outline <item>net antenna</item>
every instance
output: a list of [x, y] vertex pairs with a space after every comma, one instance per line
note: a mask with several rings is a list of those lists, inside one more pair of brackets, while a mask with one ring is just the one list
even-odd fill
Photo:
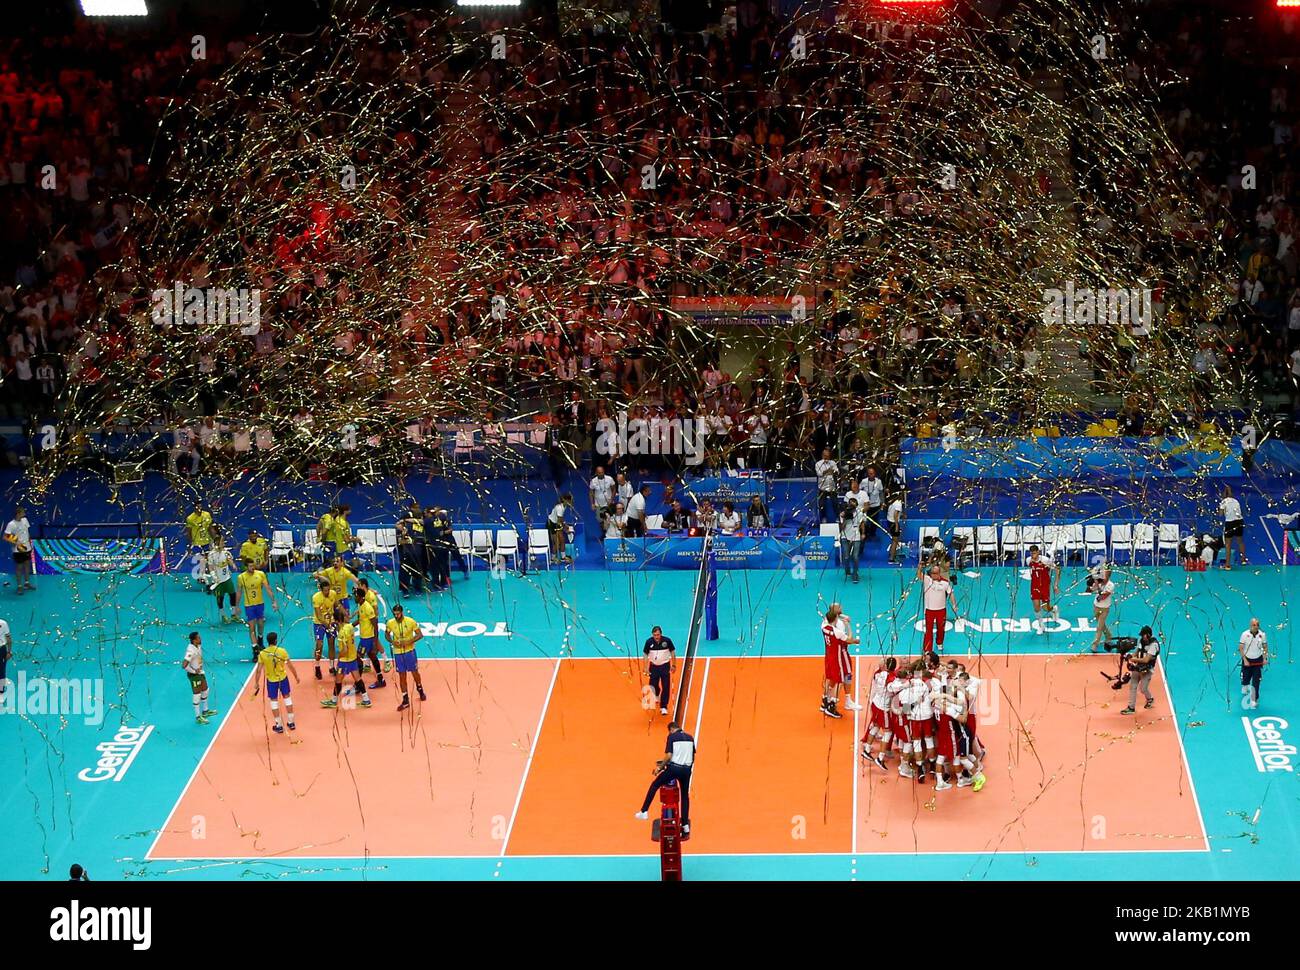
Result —
[[684, 656], [681, 681], [679, 685], [673, 719], [679, 725], [683, 723], [689, 705], [694, 663], [703, 625], [703, 617], [709, 581], [709, 567], [713, 537], [711, 533], [706, 533], [701, 552], [701, 558], [694, 591], [690, 624]]

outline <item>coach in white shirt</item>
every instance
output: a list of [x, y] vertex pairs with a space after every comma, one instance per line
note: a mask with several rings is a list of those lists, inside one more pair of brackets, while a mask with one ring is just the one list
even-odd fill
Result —
[[1225, 558], [1224, 569], [1231, 569], [1233, 541], [1235, 540], [1239, 550], [1241, 563], [1247, 563], [1244, 541], [1244, 522], [1240, 503], [1233, 495], [1231, 486], [1225, 485], [1219, 508], [1223, 516], [1223, 537], [1225, 549]]
[[1242, 671], [1242, 686], [1243, 706], [1254, 709], [1258, 704], [1262, 674], [1268, 659], [1267, 635], [1261, 630], [1258, 618], [1252, 618], [1249, 629], [1242, 634], [1239, 643]]

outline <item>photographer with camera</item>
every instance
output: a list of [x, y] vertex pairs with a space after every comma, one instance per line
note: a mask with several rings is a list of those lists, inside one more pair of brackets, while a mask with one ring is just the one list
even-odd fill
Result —
[[1149, 686], [1154, 674], [1160, 647], [1150, 626], [1143, 626], [1135, 647], [1122, 661], [1128, 667], [1129, 695], [1128, 705], [1120, 714], [1129, 715], [1134, 714], [1138, 691], [1141, 690], [1146, 699], [1143, 709], [1151, 709], [1155, 702]]

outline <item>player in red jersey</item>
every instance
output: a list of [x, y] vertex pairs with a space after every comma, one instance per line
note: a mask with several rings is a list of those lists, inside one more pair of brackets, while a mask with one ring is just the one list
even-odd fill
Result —
[[1044, 556], [1037, 545], [1030, 545], [1028, 565], [1030, 570], [1031, 602], [1035, 615], [1037, 635], [1042, 635], [1044, 631], [1042, 624], [1045, 619], [1059, 619], [1059, 607], [1053, 605], [1053, 593], [1059, 597], [1061, 567], [1049, 556]]
[[862, 757], [884, 770], [888, 770], [885, 760], [893, 737], [893, 724], [890, 714], [890, 700], [889, 685], [893, 680], [897, 662], [896, 658], [890, 657], [885, 660], [872, 677], [869, 702], [870, 714], [868, 728], [862, 739]]
[[843, 612], [839, 603], [832, 603], [827, 612], [822, 627], [825, 645], [825, 668], [821, 710], [824, 715], [834, 718], [842, 717], [837, 708], [838, 699], [841, 688], [846, 690], [845, 709], [854, 711], [863, 709], [852, 699], [852, 669], [848, 646], [860, 642], [852, 633], [851, 618]]

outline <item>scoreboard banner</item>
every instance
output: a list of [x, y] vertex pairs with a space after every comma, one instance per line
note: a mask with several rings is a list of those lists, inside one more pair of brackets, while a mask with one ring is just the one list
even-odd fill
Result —
[[[712, 558], [717, 569], [830, 569], [836, 565], [836, 539], [828, 536], [806, 536], [783, 539], [770, 536], [756, 537], [714, 535], [712, 542]], [[609, 538], [604, 540], [606, 567], [612, 570], [629, 571], [648, 569], [699, 569], [704, 543], [703, 537]]]
[[38, 575], [123, 573], [135, 575], [166, 572], [166, 559], [162, 537], [145, 538], [77, 538], [33, 540], [33, 570]]

